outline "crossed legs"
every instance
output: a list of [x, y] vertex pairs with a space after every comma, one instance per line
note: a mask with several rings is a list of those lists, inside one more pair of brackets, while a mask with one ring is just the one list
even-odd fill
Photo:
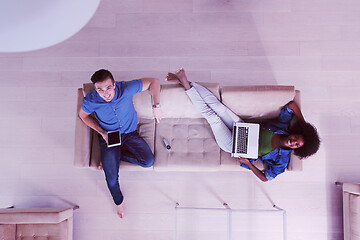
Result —
[[242, 121], [240, 118], [218, 100], [214, 94], [204, 87], [196, 83], [188, 81], [185, 72], [183, 68], [181, 68], [174, 73], [167, 73], [166, 81], [176, 82], [181, 84], [185, 89], [188, 96], [192, 102], [194, 106], [202, 115], [209, 123], [217, 143], [221, 149], [227, 152], [231, 152], [232, 142], [232, 127], [234, 122]]

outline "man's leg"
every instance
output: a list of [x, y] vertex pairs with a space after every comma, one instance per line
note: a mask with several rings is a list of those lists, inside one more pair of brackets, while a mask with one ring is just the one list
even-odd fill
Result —
[[122, 219], [123, 215], [122, 207], [121, 205], [123, 201], [123, 195], [120, 189], [120, 186], [118, 181], [119, 175], [119, 164], [121, 156], [121, 151], [120, 146], [113, 147], [107, 148], [107, 144], [103, 138], [99, 134], [99, 140], [101, 153], [101, 157], [102, 167], [104, 171], [106, 179], [107, 185], [111, 194], [115, 204], [117, 205], [117, 210], [118, 214]]
[[154, 161], [154, 156], [150, 148], [143, 138], [139, 135], [137, 131], [136, 131], [131, 132], [126, 134], [124, 134], [123, 133], [121, 149], [122, 147], [122, 152], [121, 161], [125, 161], [144, 167], [150, 167], [153, 165]]

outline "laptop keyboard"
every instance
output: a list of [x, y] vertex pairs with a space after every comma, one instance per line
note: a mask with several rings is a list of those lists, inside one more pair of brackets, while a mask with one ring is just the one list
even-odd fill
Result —
[[236, 149], [236, 153], [245, 154], [247, 153], [248, 134], [248, 127], [238, 127], [237, 145]]

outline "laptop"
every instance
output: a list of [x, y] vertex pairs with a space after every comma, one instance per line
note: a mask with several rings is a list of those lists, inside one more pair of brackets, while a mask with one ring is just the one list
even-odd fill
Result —
[[256, 158], [258, 158], [259, 140], [259, 131], [260, 129], [259, 124], [239, 122], [235, 122], [233, 126], [232, 139], [233, 144], [232, 148], [232, 152], [231, 156], [233, 157]]

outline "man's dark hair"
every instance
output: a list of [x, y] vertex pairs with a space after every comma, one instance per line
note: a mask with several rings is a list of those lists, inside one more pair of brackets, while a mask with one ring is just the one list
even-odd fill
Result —
[[94, 84], [98, 82], [101, 82], [109, 78], [111, 79], [113, 83], [115, 82], [113, 76], [111, 72], [105, 69], [101, 69], [97, 71], [92, 75], [91, 80]]
[[312, 124], [306, 122], [300, 121], [298, 121], [291, 127], [290, 132], [292, 134], [299, 134], [303, 136], [304, 141], [304, 145], [300, 148], [294, 149], [294, 154], [300, 157], [301, 158], [306, 158], [314, 154], [318, 151], [320, 144], [320, 139], [317, 130]]

